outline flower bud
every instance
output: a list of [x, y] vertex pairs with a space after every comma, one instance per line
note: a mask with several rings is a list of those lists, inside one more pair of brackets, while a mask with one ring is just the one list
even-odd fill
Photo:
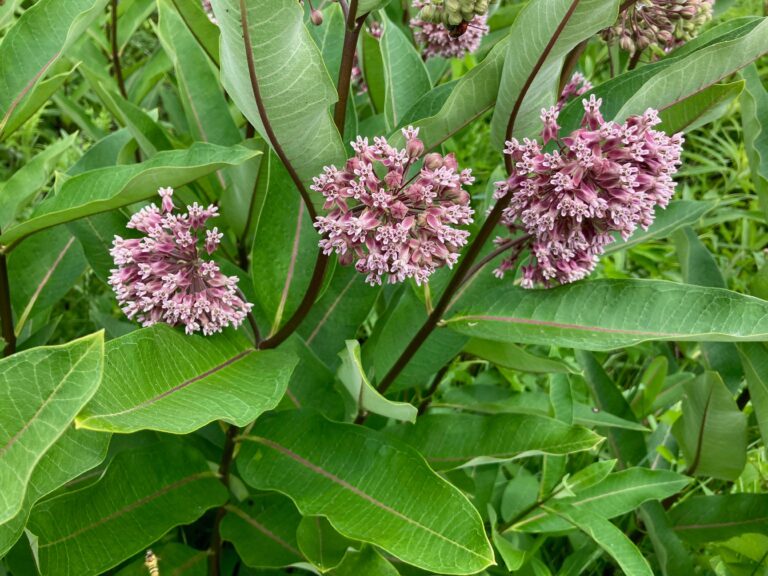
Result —
[[319, 10], [313, 9], [310, 14], [310, 18], [312, 22], [315, 26], [320, 26], [323, 22], [323, 18], [322, 14]]
[[409, 158], [416, 158], [422, 155], [424, 151], [424, 145], [422, 141], [417, 138], [413, 138], [408, 141], [406, 145], [406, 151]]
[[424, 166], [430, 170], [437, 170], [443, 166], [443, 157], [438, 153], [430, 153], [425, 156], [424, 161]]

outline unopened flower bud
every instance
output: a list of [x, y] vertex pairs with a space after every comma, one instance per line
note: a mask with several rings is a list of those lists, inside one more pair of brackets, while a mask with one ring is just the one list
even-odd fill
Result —
[[431, 170], [436, 170], [443, 166], [444, 161], [442, 156], [438, 153], [430, 153], [425, 156], [424, 161], [424, 166]]
[[310, 14], [310, 18], [312, 22], [315, 26], [320, 26], [323, 22], [323, 18], [322, 14], [319, 10], [313, 9]]
[[415, 138], [408, 141], [406, 145], [406, 151], [409, 158], [415, 158], [419, 157], [423, 154], [424, 150], [424, 145], [422, 141], [416, 138]]

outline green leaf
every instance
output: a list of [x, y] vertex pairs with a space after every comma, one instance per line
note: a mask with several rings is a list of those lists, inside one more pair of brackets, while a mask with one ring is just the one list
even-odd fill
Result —
[[358, 14], [360, 15], [367, 14], [375, 10], [380, 9], [385, 7], [389, 4], [391, 0], [360, 0], [358, 7]]
[[165, 50], [175, 67], [176, 79], [192, 137], [197, 141], [203, 141], [221, 145], [234, 145], [241, 141], [242, 137], [232, 116], [218, 79], [218, 70], [214, 68], [205, 52], [192, 33], [185, 25], [178, 13], [172, 8], [173, 0], [163, 0], [158, 3], [160, 19], [158, 29], [158, 36]]
[[346, 349], [338, 354], [342, 361], [338, 371], [338, 379], [350, 395], [352, 401], [356, 407], [356, 414], [372, 413], [381, 415], [388, 418], [412, 423], [416, 421], [417, 413], [417, 408], [405, 402], [397, 402], [386, 399], [372, 386], [365, 373], [360, 355], [360, 346], [357, 340], [346, 340]]
[[[549, 504], [555, 511], [576, 510], [607, 519], [613, 518], [630, 512], [645, 502], [651, 500], [661, 500], [680, 492], [691, 480], [671, 471], [635, 467], [609, 474], [604, 480], [580, 491], [575, 495], [551, 500]], [[513, 530], [531, 532], [555, 532], [568, 529], [569, 523], [547, 509], [533, 512], [513, 525]]]
[[611, 350], [646, 341], [768, 341], [768, 302], [723, 289], [699, 287], [655, 280], [596, 280], [576, 283], [545, 290], [527, 290], [504, 283], [473, 298], [460, 301], [455, 307], [455, 315], [445, 321], [449, 328], [467, 336], [507, 342], [562, 346], [594, 350]]
[[500, 150], [503, 146], [508, 124], [512, 110], [526, 86], [526, 82], [549, 43], [556, 34], [573, 5], [575, 9], [565, 24], [524, 97], [514, 127], [514, 137], [534, 137], [541, 131], [540, 108], [554, 105], [563, 59], [574, 46], [615, 22], [618, 11], [619, 0], [584, 0], [578, 3], [568, 0], [536, 0], [528, 4], [514, 21], [507, 39], [499, 42], [506, 45], [506, 57], [491, 125], [493, 147]]
[[768, 217], [768, 91], [763, 85], [755, 66], [751, 66], [741, 72], [746, 82], [746, 88], [740, 99], [745, 148], [748, 156], [751, 176], [756, 191], [764, 214]]
[[15, 331], [17, 338], [34, 313], [50, 308], [64, 297], [85, 270], [87, 264], [81, 247], [74, 236], [65, 228], [48, 229], [37, 236], [28, 239], [8, 256], [8, 269], [10, 280], [12, 306], [16, 316]]
[[313, 226], [312, 220], [288, 173], [274, 153], [270, 152], [261, 167], [257, 193], [257, 197], [262, 203], [258, 219], [254, 224], [255, 228], [251, 258], [252, 279], [259, 310], [255, 313], [261, 325], [269, 327], [269, 335], [275, 334], [284, 323], [288, 321], [301, 302], [312, 277], [314, 264], [317, 257], [319, 236]]
[[206, 143], [196, 143], [188, 150], [177, 150], [160, 152], [145, 162], [98, 169], [80, 174], [67, 180], [56, 195], [48, 198], [38, 205], [30, 219], [10, 228], [0, 236], [0, 243], [7, 245], [12, 244], [33, 233], [56, 225], [152, 198], [157, 194], [157, 189], [164, 186], [179, 187], [226, 166], [238, 165], [260, 153], [240, 146], [226, 148]]
[[327, 289], [315, 304], [298, 330], [307, 345], [327, 367], [335, 369], [339, 362], [338, 352], [344, 347], [345, 341], [354, 338], [360, 326], [366, 319], [381, 292], [381, 288], [368, 285], [365, 281], [365, 276], [361, 274], [352, 266], [336, 266], [332, 279]]
[[399, 572], [390, 562], [385, 559], [371, 546], [365, 546], [361, 551], [349, 551], [346, 555], [342, 563], [330, 573], [334, 576], [399, 576]]
[[99, 391], [79, 415], [77, 421], [78, 427], [125, 433], [148, 429], [180, 434], [189, 433], [215, 420], [222, 420], [238, 426], [245, 426], [265, 411], [273, 409], [283, 396], [296, 362], [296, 358], [282, 351], [256, 351], [241, 332], [231, 331], [209, 337], [187, 335], [164, 325], [159, 325], [136, 331], [107, 343], [104, 379]]
[[374, 111], [383, 114], [385, 106], [386, 88], [384, 66], [380, 39], [375, 37], [370, 34], [365, 26], [361, 34], [362, 38], [361, 42], [362, 46], [362, 70], [365, 81], [368, 88], [368, 95], [371, 101]]
[[73, 134], [68, 137], [57, 141], [28, 161], [6, 181], [0, 185], [0, 228], [7, 228], [19, 215], [21, 211], [41, 190], [50, 179], [62, 155], [72, 148], [77, 138], [77, 134]]
[[649, 564], [638, 549], [622, 531], [607, 520], [597, 515], [565, 507], [557, 509], [546, 507], [543, 507], [556, 514], [570, 524], [580, 529], [591, 538], [612, 557], [615, 559], [626, 576], [654, 576]]
[[303, 554], [320, 572], [324, 573], [340, 564], [344, 557], [346, 551], [354, 542], [339, 534], [333, 527], [328, 520], [321, 516], [306, 516], [300, 521], [296, 534], [298, 545]]
[[593, 449], [600, 444], [602, 438], [582, 426], [573, 426], [547, 417], [518, 414], [481, 415], [467, 414], [430, 414], [419, 418], [415, 426], [401, 426], [386, 428], [385, 435], [406, 442], [422, 454], [433, 469], [440, 470], [449, 469], [464, 465], [474, 465], [544, 454], [560, 455]]
[[685, 541], [695, 544], [724, 541], [737, 536], [748, 533], [768, 534], [768, 494], [728, 494], [726, 495], [694, 496], [685, 500], [670, 510], [669, 515], [676, 533]]
[[291, 500], [277, 493], [266, 493], [253, 496], [246, 502], [238, 506], [227, 506], [227, 514], [221, 523], [221, 535], [224, 540], [232, 542], [246, 565], [256, 568], [277, 568], [305, 561], [298, 547], [296, 532], [302, 518]]
[[536, 355], [517, 345], [509, 343], [478, 339], [471, 339], [464, 347], [464, 352], [482, 358], [502, 367], [518, 371], [538, 373], [572, 373], [576, 371], [565, 362], [556, 358], [547, 358]]
[[694, 94], [689, 97], [666, 108], [659, 114], [662, 121], [659, 129], [670, 134], [682, 131], [691, 131], [717, 119], [723, 115], [729, 106], [742, 92], [746, 83], [741, 80], [729, 83], [715, 84], [706, 88], [702, 91]]
[[[448, 574], [471, 574], [483, 569], [493, 563], [493, 555], [478, 513], [460, 492], [431, 471], [418, 454], [409, 447], [389, 441], [370, 429], [358, 426], [333, 423], [313, 413], [290, 411], [267, 416], [258, 421], [244, 443], [238, 458], [238, 468], [246, 481], [258, 489], [280, 491], [290, 496], [304, 515], [324, 515], [340, 533], [350, 538], [375, 544], [405, 562], [430, 571]], [[351, 452], [356, 456], [351, 461], [348, 456]]]
[[35, 467], [29, 480], [22, 507], [15, 517], [0, 525], [0, 556], [4, 555], [18, 539], [22, 535], [33, 505], [42, 498], [83, 473], [97, 466], [105, 459], [111, 435], [98, 432], [77, 430], [71, 425], [63, 434], [44, 454]]
[[672, 429], [675, 436], [680, 444], [691, 474], [703, 475], [726, 480], [737, 480], [746, 464], [747, 438], [747, 420], [745, 415], [740, 412], [733, 397], [724, 384], [721, 377], [715, 372], [706, 372], [693, 381], [684, 383], [685, 397], [683, 403], [683, 414], [675, 423]]
[[638, 90], [625, 101], [614, 119], [621, 121], [634, 114], [641, 114], [649, 107], [661, 110], [668, 108], [691, 96], [698, 94], [742, 68], [768, 52], [768, 19], [763, 19], [760, 23], [744, 35], [734, 39], [717, 42], [680, 58], [675, 58], [672, 63], [664, 68], [641, 86]]
[[202, 3], [195, 0], [173, 0], [174, 5], [190, 31], [214, 63], [218, 66], [220, 62], [219, 47], [220, 32], [218, 26], [210, 21], [208, 16], [203, 9]]
[[656, 554], [657, 560], [664, 576], [675, 576], [694, 573], [692, 558], [688, 551], [672, 528], [671, 522], [662, 504], [656, 501], [644, 503], [639, 509], [638, 514], [646, 528]]
[[386, 18], [382, 23], [383, 31], [380, 43], [386, 89], [385, 93], [384, 112], [388, 127], [392, 130], [402, 125], [402, 120], [406, 113], [432, 88], [430, 78], [421, 56], [399, 27]]
[[39, 503], [33, 510], [28, 527], [29, 531], [36, 536], [40, 573], [52, 576], [72, 574], [95, 575], [100, 574], [145, 549], [173, 527], [194, 521], [207, 510], [226, 501], [227, 491], [200, 453], [176, 439], [118, 453], [98, 481], [83, 488]]
[[[311, 183], [311, 178], [321, 174], [325, 165], [342, 165], [346, 156], [340, 136], [332, 120], [329, 110], [338, 98], [319, 51], [303, 23], [303, 9], [293, 0], [263, 0], [257, 3], [234, 0], [213, 0], [212, 4], [221, 30], [221, 69], [223, 86], [240, 110], [265, 139], [269, 141], [259, 115], [248, 70], [247, 50], [252, 53], [255, 72], [265, 111], [280, 146], [305, 185]], [[242, 32], [246, 28], [251, 44], [246, 47]]]
[[692, 225], [699, 221], [701, 217], [714, 207], [714, 203], [710, 202], [685, 200], [672, 201], [666, 209], [657, 209], [654, 223], [646, 230], [638, 229], [626, 242], [619, 238], [614, 242], [606, 247], [607, 254], [630, 248], [645, 242], [653, 240], [658, 240], [666, 238], [676, 230], [685, 226]]
[[761, 435], [764, 443], [768, 443], [768, 348], [762, 343], [739, 344], [738, 350], [745, 372], [752, 405]]
[[72, 43], [81, 37], [93, 20], [102, 14], [108, 0], [41, 0], [25, 11], [5, 35], [0, 46], [0, 76], [3, 80], [0, 90], [0, 137], [4, 134], [7, 123], [24, 98], [35, 86]]
[[14, 517], [22, 507], [28, 483], [35, 467], [49, 449], [65, 431], [79, 410], [95, 392], [100, 383], [103, 364], [103, 333], [99, 332], [61, 346], [38, 348], [18, 353], [0, 361], [0, 404], [6, 407], [0, 415], [0, 484], [4, 488], [0, 493], [0, 522], [4, 522]]
[[[112, 210], [68, 223], [67, 227], [77, 239], [87, 261], [95, 275], [107, 285], [112, 269], [116, 266], [110, 252], [115, 234], [123, 237], [127, 236], [127, 230], [128, 217], [119, 210]], [[44, 237], [46, 233], [41, 233], [21, 245], [18, 251], [38, 237]], [[12, 258], [16, 251], [10, 253]]]

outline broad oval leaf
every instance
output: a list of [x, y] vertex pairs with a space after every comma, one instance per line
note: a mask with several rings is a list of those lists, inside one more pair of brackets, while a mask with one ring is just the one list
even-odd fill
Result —
[[385, 435], [406, 442], [422, 454], [433, 469], [440, 470], [453, 468], [463, 465], [479, 464], [544, 454], [559, 455], [588, 450], [596, 447], [603, 440], [600, 436], [581, 426], [574, 426], [543, 416], [516, 414], [481, 415], [467, 414], [431, 414], [419, 418], [415, 426], [400, 426], [387, 428]]
[[11, 228], [0, 236], [0, 243], [7, 245], [12, 244], [33, 233], [56, 225], [151, 198], [155, 196], [158, 188], [166, 186], [177, 187], [224, 167], [240, 164], [260, 153], [241, 146], [223, 147], [205, 143], [196, 143], [188, 149], [159, 152], [150, 159], [142, 163], [101, 168], [80, 174], [67, 180], [56, 195], [46, 199], [36, 207], [30, 219]]
[[722, 541], [747, 533], [759, 533], [768, 535], [768, 494], [749, 494], [745, 493], [703, 496], [695, 496], [687, 499], [670, 510], [669, 515], [673, 528], [680, 538], [695, 544]]
[[445, 574], [470, 574], [481, 570], [493, 563], [493, 554], [478, 513], [459, 491], [432, 472], [417, 453], [401, 443], [390, 441], [370, 429], [353, 425], [333, 423], [312, 412], [290, 411], [260, 419], [246, 438], [238, 458], [238, 467], [244, 479], [256, 488], [283, 492], [292, 498], [303, 514], [326, 516], [334, 527], [347, 537], [372, 543], [404, 561], [424, 569]]
[[253, 495], [248, 501], [237, 506], [227, 505], [227, 514], [221, 523], [221, 535], [223, 539], [232, 543], [246, 565], [255, 568], [278, 568], [305, 561], [299, 550], [296, 533], [302, 518], [292, 501], [283, 495], [275, 493]]
[[768, 91], [763, 85], [756, 67], [752, 66], [743, 72], [743, 76], [746, 82], [746, 88], [740, 99], [741, 106], [745, 148], [747, 152], [752, 180], [759, 198], [763, 213], [768, 216]]
[[0, 469], [0, 524], [12, 518], [21, 510], [29, 480], [35, 467], [49, 449], [65, 432], [77, 413], [96, 391], [101, 380], [103, 365], [103, 331], [60, 346], [42, 347], [19, 353], [0, 361]]
[[338, 98], [319, 51], [303, 23], [303, 9], [293, 0], [261, 0], [257, 3], [243, 0], [211, 0], [221, 32], [221, 68], [224, 87], [240, 110], [269, 143], [257, 106], [249, 73], [247, 52], [251, 52], [254, 70], [265, 111], [279, 145], [305, 185], [323, 171], [323, 166], [343, 163], [345, 154], [340, 135], [333, 122], [329, 110]]
[[186, 335], [165, 325], [159, 324], [110, 341], [106, 344], [106, 363], [103, 382], [98, 392], [77, 418], [78, 427], [125, 433], [148, 429], [180, 434], [189, 433], [217, 419], [242, 427], [257, 418], [260, 414], [277, 406], [285, 391], [297, 361], [295, 357], [282, 351], [254, 349], [242, 332], [229, 331], [210, 337]]
[[82, 489], [47, 500], [34, 507], [27, 529], [37, 537], [38, 559], [41, 573], [52, 576], [75, 574], [90, 575], [100, 574], [146, 548], [173, 527], [194, 521], [207, 510], [223, 503], [228, 498], [226, 490], [201, 454], [177, 439], [118, 453], [98, 481]]
[[108, 0], [42, 0], [25, 11], [6, 34], [0, 44], [0, 78], [4, 79], [0, 87], [0, 136], [5, 132], [5, 127], [14, 111], [18, 108], [24, 98], [43, 77], [50, 68], [62, 55], [68, 46], [81, 37], [93, 20], [102, 14]]
[[74, 426], [69, 426], [64, 433], [45, 453], [35, 467], [29, 481], [22, 508], [13, 518], [0, 525], [0, 556], [4, 555], [22, 535], [32, 508], [36, 502], [81, 474], [99, 465], [106, 457], [111, 435], [94, 431], [76, 430]]
[[580, 348], [588, 350], [610, 350], [652, 340], [691, 341], [768, 341], [768, 302], [724, 289], [701, 287], [654, 280], [596, 280], [580, 282], [551, 289], [527, 290], [505, 283], [492, 290], [466, 297], [455, 306], [456, 314], [445, 322], [451, 329], [465, 335], [493, 340]]
[[370, 576], [399, 576], [399, 572], [389, 561], [384, 558], [371, 546], [365, 546], [361, 551], [349, 551], [340, 565], [331, 572], [332, 576], [357, 576], [361, 575]]
[[527, 5], [515, 20], [507, 39], [501, 42], [506, 45], [507, 54], [501, 78], [497, 101], [491, 125], [493, 146], [502, 149], [510, 116], [517, 101], [525, 88], [528, 79], [552, 38], [556, 39], [523, 99], [514, 126], [514, 136], [519, 138], [536, 136], [541, 130], [539, 110], [554, 104], [562, 65], [562, 59], [575, 45], [614, 23], [618, 10], [619, 0], [534, 0]]

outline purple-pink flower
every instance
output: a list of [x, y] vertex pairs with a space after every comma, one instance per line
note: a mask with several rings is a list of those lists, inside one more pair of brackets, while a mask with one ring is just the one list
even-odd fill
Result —
[[391, 147], [383, 137], [376, 137], [371, 145], [367, 139], [359, 137], [352, 144], [355, 154], [340, 171], [334, 166], [325, 167], [323, 174], [315, 178], [312, 190], [324, 194], [326, 215], [317, 217], [315, 226], [323, 236], [320, 246], [326, 254], [337, 253], [342, 264], [355, 264], [357, 270], [365, 274], [370, 285], [380, 284], [386, 274], [390, 283], [400, 282], [410, 277], [421, 285], [438, 268], [445, 265], [451, 267], [458, 259], [459, 251], [466, 243], [469, 232], [457, 227], [473, 222], [469, 194], [463, 187], [475, 181], [469, 169], [459, 170], [454, 155], [426, 154], [421, 168], [416, 171], [415, 166], [424, 151], [424, 145], [418, 138], [418, 129], [409, 127], [402, 131], [406, 139], [405, 149]]
[[581, 72], [575, 72], [567, 84], [565, 85], [556, 105], [557, 111], [561, 111], [571, 99], [583, 95], [594, 87]]
[[210, 21], [215, 24], [218, 24], [213, 11], [212, 5], [210, 0], [201, 0], [202, 5], [203, 9], [206, 13]]
[[[466, 30], [460, 36], [452, 36], [450, 31], [444, 24], [427, 21], [419, 17], [411, 18], [410, 24], [416, 44], [421, 46], [422, 56], [426, 59], [437, 56], [446, 58], [461, 57], [474, 52], [479, 48], [482, 38], [490, 31], [486, 24], [487, 16], [483, 15], [473, 17], [471, 21], [466, 23]], [[419, 10], [428, 5], [428, 1], [414, 0], [413, 7]]]
[[205, 230], [206, 221], [218, 215], [218, 208], [212, 205], [205, 208], [195, 203], [187, 207], [187, 213], [174, 215], [173, 188], [160, 188], [161, 208], [152, 203], [133, 215], [127, 226], [144, 234], [141, 238], [124, 239], [116, 235], [110, 252], [117, 267], [113, 269], [109, 282], [116, 294], [122, 309], [129, 318], [135, 318], [146, 327], [160, 322], [172, 325], [183, 324], [188, 334], [200, 331], [206, 335], [215, 333], [230, 325], [238, 328], [252, 307], [238, 295], [236, 276], [224, 276], [215, 262], [202, 258], [201, 249], [210, 255], [216, 250], [224, 235], [216, 228]]
[[[632, 116], [623, 123], [605, 121], [600, 112], [601, 101], [593, 96], [584, 101], [585, 112], [580, 129], [567, 136], [561, 137], [557, 109], [541, 110], [544, 126], [542, 137], [545, 147], [550, 141], [555, 145], [551, 152], [546, 152], [536, 140], [508, 141], [505, 152], [513, 158], [514, 171], [507, 180], [496, 184], [496, 199], [512, 194], [511, 202], [502, 215], [502, 221], [514, 235], [524, 232], [531, 236], [531, 259], [523, 269], [522, 286], [530, 288], [537, 284], [569, 283], [585, 277], [595, 268], [598, 257], [614, 239], [614, 231], [627, 240], [639, 225], [645, 230], [653, 222], [655, 206], [666, 207], [676, 187], [673, 177], [680, 162], [683, 138], [681, 133], [670, 136], [653, 128], [660, 123], [656, 110], [648, 109], [642, 116]], [[500, 277], [515, 264], [508, 258], [494, 273]]]

